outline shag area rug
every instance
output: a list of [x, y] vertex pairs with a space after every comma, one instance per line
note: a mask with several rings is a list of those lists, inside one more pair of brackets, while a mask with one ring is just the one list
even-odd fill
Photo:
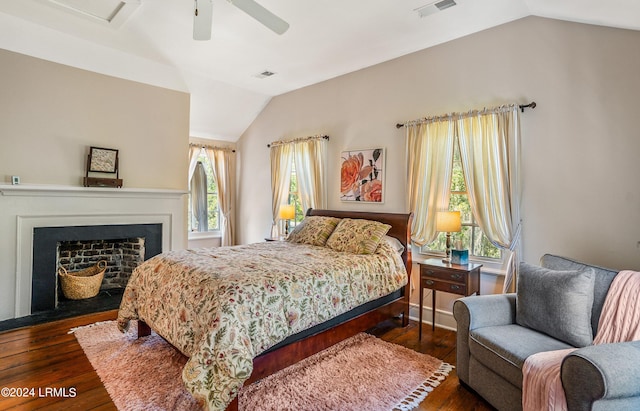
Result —
[[[361, 333], [262, 380], [243, 388], [239, 395], [239, 410], [264, 411], [304, 410], [309, 411], [348, 410], [371, 411], [410, 410], [417, 406], [448, 374], [452, 367], [438, 359], [377, 338], [367, 334]], [[132, 323], [129, 333], [123, 334], [118, 331], [115, 321], [108, 321], [71, 329], [119, 410], [199, 410], [198, 405], [182, 383], [181, 373], [187, 358], [155, 333], [140, 339], [136, 338], [136, 324]]]

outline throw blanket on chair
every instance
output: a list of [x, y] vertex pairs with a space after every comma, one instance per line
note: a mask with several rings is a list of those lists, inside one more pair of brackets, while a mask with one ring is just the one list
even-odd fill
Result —
[[[640, 293], [640, 272], [628, 271], [622, 271], [615, 277], [607, 294], [599, 321], [598, 331], [594, 339], [594, 344], [616, 343], [640, 340], [640, 303], [637, 297]], [[576, 349], [567, 349], [537, 353], [527, 358], [523, 366], [523, 411], [563, 411], [567, 410], [566, 400], [560, 377], [561, 364], [564, 357]]]

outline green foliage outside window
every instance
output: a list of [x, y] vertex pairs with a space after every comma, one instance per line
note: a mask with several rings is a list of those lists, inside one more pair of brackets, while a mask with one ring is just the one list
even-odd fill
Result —
[[[459, 239], [461, 241], [463, 249], [468, 249], [472, 256], [496, 259], [501, 259], [501, 251], [488, 240], [478, 225], [473, 216], [467, 193], [464, 177], [464, 173], [460, 156], [458, 145], [455, 145], [454, 154], [449, 211], [461, 211], [462, 231], [457, 233], [452, 233], [452, 244], [455, 245]], [[439, 233], [435, 241], [423, 247], [423, 251], [439, 251], [444, 252], [446, 241], [446, 233]]]
[[290, 221], [290, 226], [293, 227], [303, 220], [306, 210], [303, 210], [299, 195], [295, 165], [293, 163], [290, 179], [290, 183], [289, 196], [288, 203], [295, 205], [295, 216], [294, 220]]

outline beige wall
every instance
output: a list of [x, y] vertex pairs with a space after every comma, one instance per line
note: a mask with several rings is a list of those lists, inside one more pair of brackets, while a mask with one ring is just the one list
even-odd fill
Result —
[[[636, 181], [640, 173], [637, 99], [640, 94], [640, 32], [529, 17], [274, 98], [239, 140], [238, 240], [243, 243], [259, 241], [270, 232], [269, 142], [277, 139], [324, 133], [329, 134], [329, 208], [406, 212], [404, 131], [395, 129], [395, 123], [425, 116], [492, 106], [510, 102], [527, 103], [535, 99], [539, 107], [521, 114], [523, 174], [523, 243], [525, 261], [536, 262], [543, 253], [552, 252], [615, 268], [640, 268], [640, 184]], [[339, 200], [339, 159], [341, 150], [379, 146], [386, 147], [386, 203], [381, 205], [346, 204]], [[483, 276], [483, 293], [500, 290], [501, 277]], [[437, 305], [446, 313], [450, 311], [451, 298]]]
[[120, 175], [125, 187], [186, 189], [187, 156], [176, 153], [186, 153], [189, 135], [189, 94], [115, 78], [46, 61], [0, 49], [0, 143], [0, 183], [8, 183], [10, 175], [19, 175], [23, 183], [81, 186], [85, 171], [86, 157], [89, 145], [118, 149], [120, 160]]

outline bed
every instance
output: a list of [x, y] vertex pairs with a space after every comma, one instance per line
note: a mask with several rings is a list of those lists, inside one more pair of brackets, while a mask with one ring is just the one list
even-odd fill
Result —
[[[136, 269], [125, 291], [118, 317], [118, 326], [124, 331], [132, 320], [138, 320], [138, 337], [148, 335], [152, 329], [190, 358], [183, 371], [184, 384], [206, 408], [216, 410], [237, 410], [237, 392], [242, 386], [258, 380], [390, 318], [402, 315], [404, 325], [408, 325], [409, 295], [405, 285], [410, 284], [411, 261], [410, 234], [411, 214], [355, 212], [309, 209], [305, 218], [307, 232], [317, 234], [321, 231], [310, 231], [311, 223], [333, 224], [335, 229], [323, 246], [310, 241], [292, 242], [280, 241], [210, 249], [171, 251], [149, 260]], [[377, 241], [360, 241], [368, 251], [352, 251], [347, 229], [359, 229], [355, 223], [363, 223], [365, 228], [385, 226], [384, 230], [370, 236]]]

